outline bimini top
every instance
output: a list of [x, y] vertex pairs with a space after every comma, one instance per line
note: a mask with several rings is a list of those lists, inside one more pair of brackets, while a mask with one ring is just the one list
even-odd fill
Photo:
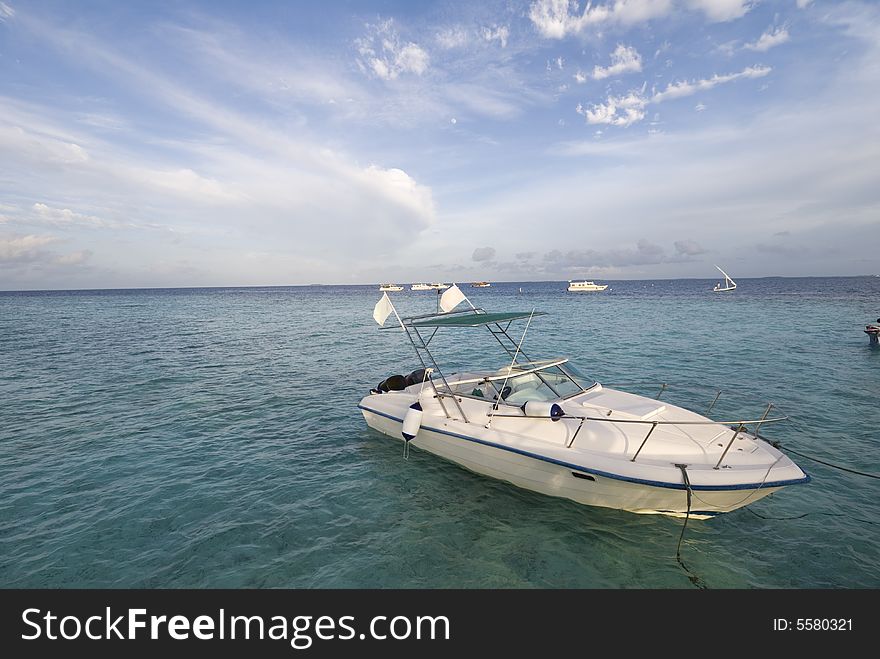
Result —
[[474, 310], [465, 312], [434, 314], [427, 316], [403, 319], [408, 324], [415, 327], [477, 327], [494, 323], [502, 323], [520, 319], [524, 319], [534, 316], [546, 315], [546, 312], [517, 312], [487, 313]]

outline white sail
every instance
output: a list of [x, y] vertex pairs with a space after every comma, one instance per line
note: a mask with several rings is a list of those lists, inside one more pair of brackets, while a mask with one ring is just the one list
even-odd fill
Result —
[[713, 292], [718, 292], [731, 291], [736, 289], [737, 285], [735, 281], [722, 269], [719, 266], [715, 265], [716, 269], [724, 275], [725, 279], [724, 285], [718, 284], [713, 288]]

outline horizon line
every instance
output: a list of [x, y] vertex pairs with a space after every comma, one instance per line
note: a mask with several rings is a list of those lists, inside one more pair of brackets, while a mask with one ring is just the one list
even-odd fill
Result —
[[[49, 289], [44, 288], [0, 289], [0, 293], [76, 292], [109, 291], [165, 290], [199, 290], [222, 289], [263, 288], [299, 288], [322, 287], [356, 287], [379, 286], [382, 282], [354, 283], [322, 283], [317, 282], [308, 284], [261, 284], [239, 285], [149, 286], [67, 288]], [[770, 275], [755, 277], [748, 277], [738, 276], [738, 280], [779, 279], [807, 279], [874, 278], [880, 276], [876, 274], [860, 274], [856, 275]], [[716, 277], [681, 277], [675, 278], [662, 277], [645, 279], [617, 279], [601, 278], [601, 281], [614, 282], [669, 281], [713, 281]], [[492, 284], [553, 283], [565, 283], [578, 280], [499, 280], [488, 282]], [[451, 282], [450, 285], [457, 284], [462, 282]], [[411, 284], [420, 282], [408, 282]]]

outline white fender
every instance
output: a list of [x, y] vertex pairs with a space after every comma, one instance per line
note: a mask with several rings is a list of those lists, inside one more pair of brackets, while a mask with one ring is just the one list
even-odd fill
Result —
[[402, 436], [407, 443], [417, 435], [421, 424], [423, 412], [420, 402], [416, 401], [408, 409], [403, 421], [402, 428]]
[[521, 408], [526, 416], [535, 417], [550, 418], [553, 422], [557, 421], [565, 415], [564, 411], [558, 404], [550, 402], [538, 401], [527, 401]]

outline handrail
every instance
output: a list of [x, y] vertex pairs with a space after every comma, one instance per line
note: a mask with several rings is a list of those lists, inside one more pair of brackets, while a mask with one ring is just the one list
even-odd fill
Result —
[[[575, 434], [575, 438], [585, 421], [594, 421], [614, 423], [633, 423], [650, 424], [650, 428], [630, 461], [634, 462], [658, 425], [717, 425], [728, 426], [736, 424], [736, 429], [713, 469], [719, 469], [724, 459], [735, 441], [743, 431], [747, 425], [756, 424], [754, 436], [758, 438], [757, 431], [761, 425], [769, 423], [776, 423], [788, 420], [788, 415], [774, 418], [766, 418], [774, 405], [770, 404], [761, 419], [755, 420], [721, 421], [708, 420], [704, 421], [683, 421], [632, 419], [615, 419], [608, 417], [594, 417], [565, 414], [562, 418], [577, 419], [581, 422]], [[556, 421], [561, 417], [554, 418], [542, 416], [495, 414], [495, 417], [530, 419], [544, 419]], [[574, 436], [566, 447], [571, 448], [574, 442]]]
[[[737, 420], [733, 421], [716, 421], [712, 420], [702, 421], [684, 421], [629, 419], [618, 419], [607, 417], [595, 417], [565, 414], [563, 417], [555, 417], [592, 421], [597, 421], [615, 423], [635, 423], [665, 425], [723, 425], [727, 426], [740, 424], [747, 425], [760, 423], [763, 424], [780, 422], [790, 419], [786, 416], [767, 419], [748, 420], [742, 421]], [[495, 414], [496, 417], [539, 419], [548, 419], [551, 417], [520, 415], [507, 415]]]

